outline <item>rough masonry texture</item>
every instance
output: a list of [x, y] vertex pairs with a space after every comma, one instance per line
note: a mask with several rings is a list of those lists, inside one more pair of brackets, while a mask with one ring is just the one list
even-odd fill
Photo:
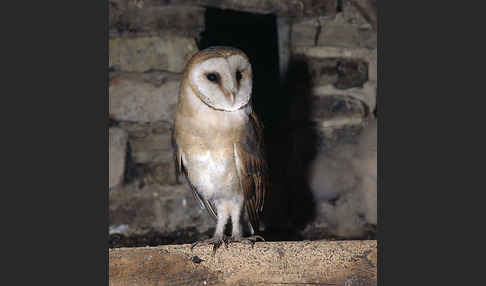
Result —
[[[177, 241], [178, 237], [189, 237], [193, 240], [205, 233], [211, 225], [211, 221], [197, 203], [185, 184], [176, 180], [170, 138], [171, 130], [181, 77], [186, 61], [198, 51], [197, 42], [204, 27], [204, 7], [196, 5], [187, 5], [180, 1], [173, 3], [169, 1], [145, 1], [109, 0], [109, 113], [111, 128], [124, 131], [125, 137], [124, 161], [110, 161], [110, 173], [109, 222], [113, 245], [124, 242], [119, 239], [146, 235], [153, 233], [160, 239], [167, 243]], [[116, 183], [111, 182], [111, 173], [116, 173]]]

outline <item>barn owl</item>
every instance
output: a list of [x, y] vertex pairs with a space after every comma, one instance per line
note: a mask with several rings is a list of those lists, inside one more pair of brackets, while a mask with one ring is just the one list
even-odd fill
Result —
[[[259, 218], [263, 211], [264, 200], [268, 186], [267, 171], [263, 147], [263, 126], [252, 108], [251, 100], [252, 88], [252, 71], [249, 59], [244, 52], [235, 48], [218, 46], [201, 50], [188, 61], [180, 88], [172, 138], [177, 173], [185, 176], [196, 198], [217, 222], [214, 235], [211, 239], [195, 242], [191, 248], [199, 244], [213, 245], [213, 253], [224, 243], [226, 247], [228, 242], [248, 242], [253, 243], [262, 237], [254, 233], [259, 230]], [[241, 221], [247, 220], [251, 236], [243, 237]], [[230, 219], [232, 227], [232, 232], [229, 238], [224, 235], [225, 225]]]

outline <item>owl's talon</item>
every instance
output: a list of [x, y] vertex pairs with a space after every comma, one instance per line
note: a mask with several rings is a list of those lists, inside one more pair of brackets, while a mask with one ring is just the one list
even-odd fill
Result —
[[213, 256], [214, 256], [216, 252], [221, 246], [224, 242], [225, 247], [228, 248], [227, 242], [227, 238], [223, 237], [224, 238], [214, 238], [214, 237], [209, 239], [198, 241], [196, 242], [191, 245], [191, 250], [192, 252], [193, 248], [199, 245], [213, 245]]
[[218, 241], [217, 242], [213, 244], [212, 256], [215, 256], [217, 249], [220, 248], [220, 247], [223, 242], [220, 240]]

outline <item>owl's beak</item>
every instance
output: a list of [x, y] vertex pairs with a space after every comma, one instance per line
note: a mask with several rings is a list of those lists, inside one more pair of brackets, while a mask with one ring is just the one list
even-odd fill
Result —
[[236, 95], [236, 91], [227, 91], [225, 94], [226, 96], [229, 100], [231, 104], [234, 104]]

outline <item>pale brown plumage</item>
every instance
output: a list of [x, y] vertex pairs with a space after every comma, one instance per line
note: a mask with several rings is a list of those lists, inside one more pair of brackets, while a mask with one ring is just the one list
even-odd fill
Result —
[[[239, 213], [244, 209], [251, 225], [251, 232], [259, 230], [259, 224], [268, 187], [267, 165], [265, 161], [263, 137], [263, 126], [251, 106], [250, 96], [251, 92], [251, 69], [247, 56], [240, 50], [224, 47], [215, 47], [200, 52], [191, 58], [186, 67], [184, 78], [181, 84], [180, 93], [172, 139], [177, 174], [184, 174], [195, 196], [208, 211], [211, 216], [217, 220], [215, 235], [212, 242], [221, 244], [223, 230], [227, 219], [231, 217], [233, 228], [232, 239], [238, 241], [240, 238]], [[203, 76], [193, 76], [193, 69], [204, 69], [205, 75], [213, 70], [213, 65], [202, 66], [199, 64], [214, 58], [215, 73], [219, 72], [220, 82], [208, 83]], [[220, 91], [221, 97], [213, 97], [207, 92], [203, 95], [204, 88]], [[233, 66], [240, 73], [239, 77], [234, 78]]]

